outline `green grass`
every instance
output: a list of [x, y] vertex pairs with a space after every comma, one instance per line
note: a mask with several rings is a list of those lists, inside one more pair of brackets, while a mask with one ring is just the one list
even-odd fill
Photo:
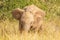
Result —
[[[47, 16], [46, 18], [51, 16], [52, 17], [55, 14], [55, 16], [57, 17], [57, 16], [60, 16], [60, 12], [59, 11], [60, 11], [60, 1], [59, 0], [0, 0], [0, 19], [2, 19], [3, 18], [3, 21], [4, 19], [12, 19], [12, 15], [11, 15], [11, 12], [14, 8], [18, 8], [19, 7], [19, 8], [23, 8], [28, 5], [35, 4], [37, 7], [41, 8], [43, 10], [46, 12], [46, 16]], [[3, 15], [4, 15], [4, 16]], [[48, 15], [48, 16], [47, 15]]]

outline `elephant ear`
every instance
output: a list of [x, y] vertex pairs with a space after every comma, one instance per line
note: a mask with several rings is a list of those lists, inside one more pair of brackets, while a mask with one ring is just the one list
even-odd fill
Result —
[[35, 15], [42, 17], [41, 18], [45, 17], [45, 11], [41, 10], [37, 11], [36, 11]]
[[23, 14], [24, 10], [20, 9], [21, 8], [17, 8], [12, 11], [12, 15], [15, 19], [19, 20], [20, 19], [22, 14]]

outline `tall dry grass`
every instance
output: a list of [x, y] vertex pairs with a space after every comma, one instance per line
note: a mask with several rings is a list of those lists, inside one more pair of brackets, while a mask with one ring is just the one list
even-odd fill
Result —
[[0, 21], [0, 40], [60, 40], [60, 23], [59, 18], [56, 18], [56, 20], [55, 18], [53, 22], [52, 20], [46, 21], [45, 19], [43, 24], [42, 31], [41, 29], [39, 33], [35, 32], [37, 33], [32, 32], [28, 33], [24, 33], [20, 34], [19, 32], [18, 21], [17, 20], [13, 21], [9, 21], [8, 19], [4, 21]]

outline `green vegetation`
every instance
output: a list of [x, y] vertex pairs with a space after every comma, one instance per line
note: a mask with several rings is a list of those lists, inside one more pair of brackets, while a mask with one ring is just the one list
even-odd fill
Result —
[[0, 19], [4, 19], [4, 20], [8, 18], [9, 19], [13, 18], [12, 17], [11, 13], [12, 9], [20, 7], [18, 8], [22, 8], [28, 5], [34, 4], [45, 11], [46, 11], [46, 15], [47, 19], [51, 18], [49, 17], [52, 16], [50, 17], [57, 16], [55, 17], [60, 16], [60, 0], [0, 0]]

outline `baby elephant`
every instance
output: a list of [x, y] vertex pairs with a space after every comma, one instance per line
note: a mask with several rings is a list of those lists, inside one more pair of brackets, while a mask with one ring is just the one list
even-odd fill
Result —
[[20, 32], [24, 32], [22, 31], [28, 32], [29, 31], [32, 24], [34, 20], [34, 16], [31, 14], [33, 13], [27, 12], [24, 10], [17, 8], [13, 10], [12, 13], [13, 17], [17, 19], [18, 21], [19, 19], [19, 26]]
[[18, 8], [13, 10], [12, 13], [13, 17], [17, 19], [18, 21], [19, 19], [19, 27], [21, 32], [24, 31], [28, 32], [30, 29], [33, 30], [37, 31], [40, 30], [42, 25], [45, 14], [45, 12], [34, 5], [31, 5], [27, 6], [22, 9]]

